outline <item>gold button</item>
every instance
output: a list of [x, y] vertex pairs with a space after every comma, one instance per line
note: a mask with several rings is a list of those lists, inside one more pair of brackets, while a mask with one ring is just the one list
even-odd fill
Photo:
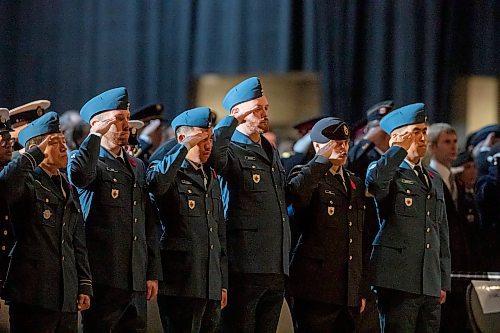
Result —
[[426, 229], [427, 233], [431, 232], [430, 231], [430, 228], [429, 227]]
[[213, 249], [214, 247], [213, 243], [211, 246], [210, 244], [210, 248]]
[[430, 211], [427, 211], [427, 216], [430, 216]]
[[349, 239], [349, 243], [352, 243], [353, 240], [351, 239], [353, 238]]
[[411, 191], [410, 190], [406, 190], [407, 193], [411, 193]]
[[213, 230], [212, 226], [211, 228], [210, 226], [209, 231], [212, 232]]
[[255, 169], [256, 168], [255, 165], [252, 165], [252, 168]]
[[138, 221], [138, 219], [136, 218], [134, 218], [134, 223], [137, 223]]
[[431, 195], [429, 195], [428, 194], [427, 199], [430, 199], [431, 197]]
[[349, 222], [349, 226], [351, 227], [352, 226], [352, 222], [350, 220]]
[[3, 245], [1, 248], [2, 251], [5, 251], [6, 249], [5, 245], [4, 247]]
[[188, 193], [192, 193], [193, 192], [189, 189], [188, 188]]
[[134, 236], [134, 241], [138, 240], [137, 239], [137, 236]]
[[134, 206], [137, 205], [137, 201], [134, 201], [133, 204]]
[[48, 203], [49, 201], [48, 197], [47, 199], [46, 197], [45, 202]]
[[113, 178], [113, 182], [117, 182], [117, 179], [115, 178]]
[[333, 201], [329, 201], [330, 204], [333, 204]]
[[8, 233], [8, 231], [6, 230], [4, 230], [3, 234], [6, 236]]
[[430, 248], [430, 244], [426, 244], [426, 248], [429, 249]]
[[349, 210], [352, 210], [352, 205], [350, 205], [349, 208]]
[[349, 256], [349, 260], [352, 260], [354, 258], [351, 256]]
[[6, 214], [4, 218], [6, 219], [4, 220], [6, 220], [10, 219], [9, 218], [8, 214], [7, 216]]
[[271, 169], [274, 173], [274, 167], [273, 167]]

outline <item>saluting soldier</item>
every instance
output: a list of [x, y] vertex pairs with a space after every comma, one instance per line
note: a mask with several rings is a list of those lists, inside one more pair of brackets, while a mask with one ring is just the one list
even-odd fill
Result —
[[381, 120], [380, 126], [391, 136], [390, 147], [381, 158], [369, 166], [366, 179], [367, 190], [375, 197], [380, 224], [380, 229], [373, 243], [371, 262], [373, 285], [377, 293], [381, 328], [382, 332], [439, 332], [441, 304], [446, 300], [446, 291], [450, 289], [450, 257], [448, 227], [444, 199], [443, 182], [438, 174], [428, 172], [422, 165], [421, 160], [427, 149], [427, 135], [426, 114], [424, 104], [416, 103], [395, 110]]
[[[9, 261], [9, 254], [11, 249], [15, 242], [9, 209], [9, 208], [5, 200], [0, 200], [0, 296], [1, 294], [1, 290], [7, 270]], [[0, 108], [0, 171], [12, 160], [12, 153], [13, 139], [10, 133], [13, 131], [10, 125], [9, 112], [7, 108]], [[3, 188], [2, 192], [6, 190]]]
[[309, 220], [301, 220], [301, 237], [295, 250], [290, 269], [288, 292], [294, 299], [293, 311], [299, 332], [354, 332], [365, 303], [364, 295], [368, 289], [364, 283], [363, 270], [362, 240], [365, 192], [362, 180], [343, 168], [347, 160], [349, 132], [348, 125], [339, 118], [327, 117], [316, 123], [310, 134], [316, 155], [308, 164], [293, 168], [288, 183], [288, 192], [295, 209], [303, 212], [302, 216], [309, 216]]
[[224, 108], [230, 112], [231, 116], [223, 118], [214, 131], [214, 161], [217, 172], [221, 178], [227, 230], [228, 264], [229, 276], [228, 291], [231, 295], [228, 299], [228, 305], [223, 314], [223, 326], [227, 332], [275, 332], [277, 327], [284, 296], [285, 278], [289, 271], [290, 232], [285, 197], [285, 174], [278, 151], [261, 135], [269, 130], [268, 101], [262, 90], [260, 78], [252, 77], [238, 84], [229, 91], [223, 101]]
[[49, 112], [31, 123], [19, 132], [19, 142], [28, 150], [6, 166], [2, 172], [1, 179], [3, 199], [7, 201], [10, 207], [17, 240], [11, 255], [11, 261], [4, 287], [4, 297], [10, 304], [9, 308], [11, 332], [76, 332], [78, 319], [77, 312], [89, 309], [92, 292], [91, 274], [85, 244], [85, 236], [83, 220], [77, 194], [69, 184], [64, 174], [58, 170], [66, 167], [67, 157], [63, 134], [60, 132], [58, 117], [55, 112]]
[[212, 127], [216, 115], [210, 108], [200, 107], [183, 112], [172, 121], [172, 126], [176, 133], [178, 144], [160, 160], [153, 161], [148, 169], [148, 183], [160, 213], [160, 217], [163, 227], [162, 248], [161, 252], [163, 266], [164, 280], [160, 284], [158, 303], [165, 332], [215, 332], [219, 321], [221, 308], [225, 307], [227, 300], [227, 275], [226, 232], [220, 186], [215, 171], [207, 164], [212, 150], [213, 138]]
[[90, 265], [95, 280], [93, 307], [83, 315], [83, 332], [99, 332], [120, 331], [135, 332], [144, 330], [146, 326], [146, 301], [157, 295], [158, 281], [161, 277], [161, 267], [158, 242], [155, 229], [158, 219], [149, 197], [146, 185], [146, 170], [141, 160], [128, 155], [122, 148], [128, 144], [130, 115], [127, 89], [121, 87], [106, 91], [88, 101], [80, 111], [83, 120], [91, 125], [90, 133], [78, 150], [71, 152], [68, 170], [70, 181], [78, 190], [84, 214]]

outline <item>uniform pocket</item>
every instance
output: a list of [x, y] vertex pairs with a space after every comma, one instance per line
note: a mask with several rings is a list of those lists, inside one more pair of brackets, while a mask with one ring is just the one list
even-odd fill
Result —
[[55, 227], [56, 225], [57, 216], [59, 203], [59, 199], [57, 197], [47, 190], [38, 187], [35, 188], [36, 202], [36, 207], [38, 218], [42, 225], [50, 227]]
[[398, 191], [396, 195], [395, 206], [395, 214], [402, 216], [414, 217], [418, 216], [418, 211], [417, 213], [416, 207], [417, 201], [416, 203], [417, 198], [415, 194], [402, 191]]
[[199, 217], [202, 216], [202, 212], [204, 211], [203, 198], [200, 194], [196, 192], [193, 186], [189, 186], [184, 184], [178, 184], [178, 189], [180, 204], [180, 208], [183, 216]]
[[242, 176], [244, 184], [243, 183], [245, 191], [257, 192], [261, 192], [266, 191], [265, 185], [265, 177], [268, 176], [263, 166], [261, 166], [253, 161], [241, 160], [240, 159], [240, 163], [242, 168]]
[[123, 178], [122, 180], [118, 173], [103, 173], [101, 179], [102, 183], [99, 187], [100, 199], [100, 203], [105, 206], [125, 207], [129, 200], [125, 199], [126, 194], [130, 195], [130, 188], [127, 188], [127, 183]]

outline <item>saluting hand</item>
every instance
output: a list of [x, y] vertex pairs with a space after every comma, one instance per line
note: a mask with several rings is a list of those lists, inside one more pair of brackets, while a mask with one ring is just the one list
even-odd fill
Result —
[[189, 135], [185, 137], [182, 141], [182, 144], [186, 146], [189, 150], [194, 147], [199, 143], [204, 140], [208, 138], [208, 133], [206, 132], [197, 132], [199, 133]]
[[114, 115], [113, 117], [103, 120], [98, 120], [93, 123], [90, 130], [90, 133], [98, 133], [102, 135], [103, 135], [108, 132], [111, 126], [115, 123], [116, 123], [117, 119]]
[[410, 150], [409, 149], [413, 143], [414, 142], [413, 133], [409, 132], [405, 132], [401, 134], [399, 133], [392, 133], [391, 136], [389, 143], [391, 147], [395, 145], [401, 147], [406, 150]]
[[332, 140], [320, 148], [318, 150], [316, 153], [317, 156], [322, 156], [328, 159], [330, 159], [330, 157], [332, 154], [332, 153], [334, 146], [334, 141]]
[[253, 113], [253, 111], [252, 109], [248, 110], [241, 110], [239, 109], [233, 113], [233, 115], [238, 122], [238, 124], [241, 124], [245, 122], [245, 118], [249, 115]]
[[79, 294], [78, 297], [77, 305], [78, 311], [84, 311], [90, 308], [90, 297], [87, 295], [83, 294]]
[[38, 146], [39, 149], [44, 153], [47, 147], [47, 146], [57, 144], [60, 139], [59, 134], [50, 134], [52, 135], [47, 135], [44, 139]]

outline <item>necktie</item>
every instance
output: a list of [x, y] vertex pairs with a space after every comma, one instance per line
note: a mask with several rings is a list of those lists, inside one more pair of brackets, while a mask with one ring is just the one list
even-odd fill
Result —
[[200, 168], [202, 175], [204, 186], [206, 190], [207, 188], [207, 183], [208, 181], [207, 176], [204, 170], [203, 166], [203, 164]]
[[66, 198], [66, 192], [63, 186], [63, 182], [60, 175], [56, 175], [50, 177], [55, 186], [60, 190], [59, 192], [64, 196], [62, 197]]
[[426, 176], [424, 174], [420, 165], [418, 165], [414, 167], [414, 169], [417, 173], [418, 178], [419, 178], [426, 187], [428, 187], [428, 182]]
[[119, 162], [120, 162], [124, 165], [126, 165], [124, 160], [122, 156], [118, 156], [117, 159]]
[[456, 186], [454, 174], [451, 172], [450, 171], [449, 180], [450, 188], [450, 192], [452, 196], [454, 202], [456, 207], [458, 194], [457, 192], [457, 188]]
[[334, 178], [336, 178], [343, 187], [346, 192], [347, 190], [343, 177], [342, 179], [342, 175], [340, 173], [336, 173], [335, 175], [334, 173]]

